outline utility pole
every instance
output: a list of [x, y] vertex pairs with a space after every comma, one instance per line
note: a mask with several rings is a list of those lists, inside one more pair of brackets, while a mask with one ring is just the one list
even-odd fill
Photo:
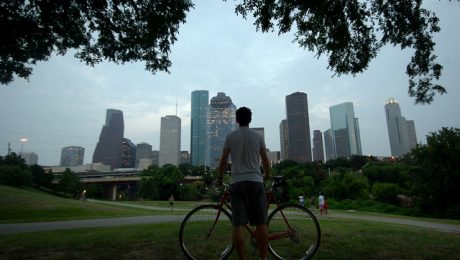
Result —
[[8, 147], [7, 154], [8, 156], [11, 152], [11, 146], [10, 142], [8, 142]]

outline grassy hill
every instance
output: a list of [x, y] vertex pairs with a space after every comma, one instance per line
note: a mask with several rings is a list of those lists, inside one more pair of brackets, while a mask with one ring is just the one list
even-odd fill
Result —
[[0, 223], [13, 223], [30, 222], [81, 219], [102, 218], [115, 217], [132, 216], [151, 215], [153, 211], [149, 210], [123, 207], [113, 205], [109, 205], [90, 203], [83, 201], [63, 198], [54, 196], [41, 191], [30, 188], [19, 188], [2, 185], [0, 185]]

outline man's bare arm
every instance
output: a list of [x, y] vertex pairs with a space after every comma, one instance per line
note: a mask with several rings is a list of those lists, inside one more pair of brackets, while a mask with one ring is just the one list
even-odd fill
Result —
[[226, 169], [227, 167], [228, 160], [229, 154], [230, 153], [228, 148], [224, 148], [222, 154], [219, 164], [218, 170], [219, 168], [218, 179], [221, 183]]
[[260, 153], [259, 151], [261, 158], [262, 162], [262, 166], [264, 170], [264, 180], [268, 180], [270, 177], [270, 164], [266, 150], [266, 148], [264, 147], [262, 148], [260, 148]]

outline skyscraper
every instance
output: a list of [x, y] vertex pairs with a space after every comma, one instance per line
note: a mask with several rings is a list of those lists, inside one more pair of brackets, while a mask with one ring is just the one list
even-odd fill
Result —
[[38, 155], [34, 152], [24, 152], [20, 154], [20, 157], [22, 157], [27, 165], [33, 165], [38, 164]]
[[312, 162], [310, 132], [308, 108], [307, 93], [297, 92], [286, 96], [286, 111], [287, 117], [288, 139], [288, 155], [290, 159], [300, 162]]
[[409, 146], [410, 150], [416, 148], [417, 144], [417, 139], [416, 135], [415, 124], [413, 120], [406, 120], [407, 125], [408, 129], [409, 142]]
[[147, 143], [143, 142], [136, 145], [136, 164], [135, 162], [136, 167], [138, 167], [141, 160], [142, 159], [146, 160], [150, 160], [150, 166], [153, 162], [153, 158], [152, 145], [151, 145]]
[[401, 115], [400, 107], [397, 101], [393, 98], [388, 98], [385, 105], [385, 110], [388, 132], [390, 142], [391, 154], [393, 156], [401, 156], [407, 153], [416, 146], [416, 142], [415, 125], [413, 121], [407, 121], [406, 118]]
[[323, 143], [322, 132], [319, 130], [314, 130], [313, 133], [313, 161], [320, 161], [324, 162], [324, 154]]
[[170, 164], [178, 166], [180, 162], [180, 152], [181, 130], [181, 119], [178, 117], [173, 115], [161, 117], [160, 149], [159, 154], [159, 166], [162, 166], [166, 164]]
[[207, 132], [208, 131], [207, 120], [208, 113], [209, 107], [209, 94], [207, 90], [198, 90], [192, 92], [191, 97], [191, 143], [190, 141], [191, 148], [191, 152], [190, 156], [192, 165], [209, 165], [209, 140]]
[[324, 130], [323, 136], [324, 134], [324, 141], [326, 162], [327, 161], [335, 159], [334, 152], [332, 136], [332, 131], [333, 130], [329, 129], [325, 131]]
[[134, 168], [136, 164], [135, 165], [136, 157], [136, 145], [126, 138], [123, 138], [123, 142], [122, 159], [122, 163], [121, 167], [124, 168]]
[[209, 130], [208, 134], [210, 139], [210, 168], [216, 168], [219, 162], [223, 147], [226, 136], [231, 132], [236, 129], [236, 106], [232, 102], [231, 98], [227, 96], [223, 92], [219, 92], [216, 96], [212, 98], [210, 102], [208, 122]]
[[187, 151], [180, 151], [180, 164], [190, 164], [190, 153]]
[[157, 150], [153, 150], [152, 153], [152, 164], [155, 165], [159, 165], [159, 151]]
[[289, 158], [288, 155], [288, 135], [287, 120], [285, 119], [283, 119], [280, 124], [279, 126], [280, 136], [280, 156], [282, 160], [285, 160]]
[[111, 169], [120, 168], [121, 164], [123, 149], [123, 142], [124, 126], [123, 115], [122, 111], [113, 109], [107, 109], [106, 116], [106, 120], [105, 124], [102, 129], [100, 136], [93, 155], [93, 163], [102, 163], [106, 165], [110, 165]]
[[84, 148], [79, 146], [68, 146], [61, 149], [61, 153], [60, 166], [67, 167], [69, 167], [83, 165], [84, 157]]
[[362, 155], [359, 127], [358, 120], [355, 116], [352, 102], [346, 102], [331, 107], [329, 108], [330, 114], [332, 137], [332, 141], [335, 159], [341, 157], [348, 158], [352, 155]]

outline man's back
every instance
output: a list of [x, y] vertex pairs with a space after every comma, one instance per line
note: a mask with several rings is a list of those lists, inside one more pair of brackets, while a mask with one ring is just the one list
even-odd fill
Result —
[[246, 127], [241, 127], [234, 131], [227, 136], [224, 148], [228, 148], [230, 152], [232, 160], [232, 172], [231, 183], [242, 181], [255, 181], [262, 182], [263, 178], [260, 171], [260, 149], [265, 149], [265, 144], [263, 138], [256, 132]]

